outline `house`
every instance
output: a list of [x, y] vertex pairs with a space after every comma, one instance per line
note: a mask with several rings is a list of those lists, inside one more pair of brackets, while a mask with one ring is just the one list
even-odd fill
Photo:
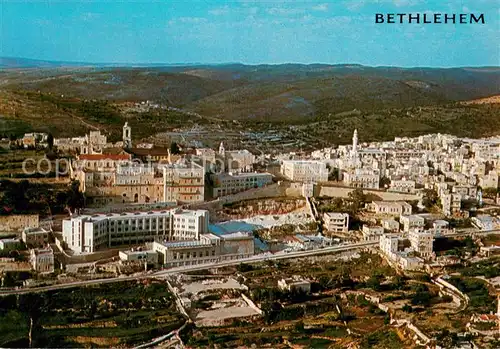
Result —
[[423, 228], [425, 224], [425, 219], [422, 217], [418, 215], [401, 215], [400, 218], [400, 222], [403, 226], [403, 230], [404, 232], [408, 232], [413, 228], [419, 228], [423, 229]]
[[50, 273], [54, 272], [54, 254], [52, 248], [49, 246], [45, 248], [36, 248], [30, 250], [30, 260], [33, 270], [40, 273]]
[[124, 262], [141, 263], [154, 264], [158, 264], [158, 253], [152, 250], [144, 250], [146, 251], [136, 250], [132, 249], [132, 250], [123, 251], [119, 251], [119, 256], [120, 260]]
[[363, 225], [362, 230], [364, 240], [369, 241], [377, 241], [384, 232], [384, 228], [380, 226], [373, 226]]
[[285, 290], [290, 292], [293, 291], [300, 291], [306, 293], [310, 293], [311, 289], [311, 282], [298, 276], [294, 276], [291, 278], [285, 278], [278, 281], [278, 288], [281, 290]]
[[347, 233], [349, 226], [349, 215], [346, 213], [326, 212], [323, 216], [324, 226], [327, 231], [332, 232], [340, 232]]
[[20, 249], [23, 245], [22, 241], [20, 239], [14, 238], [7, 238], [3, 239], [0, 239], [0, 250], [3, 251], [12, 251]]
[[377, 214], [391, 215], [395, 216], [406, 215], [410, 215], [412, 212], [412, 206], [406, 202], [402, 201], [373, 201], [371, 205], [373, 211]]
[[22, 232], [22, 239], [28, 247], [38, 247], [45, 246], [49, 241], [49, 232], [42, 228], [25, 228]]
[[399, 232], [400, 224], [396, 220], [392, 219], [382, 219], [381, 222], [383, 228], [388, 231], [395, 232]]

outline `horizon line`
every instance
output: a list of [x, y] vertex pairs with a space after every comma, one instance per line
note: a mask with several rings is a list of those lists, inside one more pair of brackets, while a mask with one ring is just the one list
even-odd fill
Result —
[[[133, 67], [148, 66], [152, 67], [173, 66], [181, 67], [186, 66], [223, 66], [232, 65], [255, 66], [303, 65], [314, 65], [337, 66], [356, 66], [378, 68], [384, 68], [388, 67], [392, 68], [415, 69], [442, 69], [487, 68], [500, 68], [500, 65], [474, 65], [466, 66], [415, 66], [389, 65], [385, 64], [377, 65], [369, 65], [355, 62], [345, 63], [336, 63], [314, 62], [307, 63], [301, 62], [262, 63], [224, 62], [215, 63], [191, 62], [179, 62], [175, 63], [159, 62], [135, 62], [131, 63], [121, 62], [100, 62], [78, 61], [55, 60], [47, 59], [12, 56], [0, 56], [0, 60], [6, 59], [34, 61], [34, 62], [60, 64], [59, 68], [71, 68], [71, 65], [77, 65], [81, 67], [103, 66], [126, 67]], [[20, 69], [24, 67], [11, 67], [6, 69]], [[35, 69], [48, 68], [46, 67], [30, 67]], [[26, 69], [31, 68], [26, 66]]]

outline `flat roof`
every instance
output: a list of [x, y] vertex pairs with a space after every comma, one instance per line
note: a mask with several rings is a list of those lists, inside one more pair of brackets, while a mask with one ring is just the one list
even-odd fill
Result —
[[206, 243], [201, 241], [195, 240], [185, 240], [187, 241], [182, 241], [166, 242], [168, 241], [160, 242], [156, 242], [167, 248], [174, 248], [193, 247], [205, 247], [212, 246], [212, 244], [210, 243]]

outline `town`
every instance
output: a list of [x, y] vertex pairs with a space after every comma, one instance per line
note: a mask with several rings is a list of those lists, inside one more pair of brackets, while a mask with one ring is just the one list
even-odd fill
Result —
[[[165, 146], [133, 139], [133, 128], [125, 122], [121, 141], [112, 143], [97, 129], [82, 137], [57, 138], [45, 133], [27, 133], [21, 138], [2, 139], [2, 158], [11, 163], [10, 176], [1, 180], [0, 251], [1, 296], [21, 298], [45, 293], [62, 298], [69, 290], [83, 286], [98, 295], [102, 287], [122, 287], [139, 292], [140, 282], [147, 282], [155, 293], [163, 286], [171, 297], [158, 307], [170, 315], [168, 330], [156, 331], [156, 337], [129, 342], [133, 345], [175, 347], [208, 346], [221, 341], [282, 347], [298, 344], [307, 337], [321, 345], [340, 343], [344, 348], [363, 340], [389, 347], [389, 341], [402, 341], [406, 347], [448, 347], [441, 344], [448, 341], [455, 347], [498, 347], [500, 331], [500, 189], [500, 136], [481, 139], [460, 138], [442, 133], [367, 143], [352, 129], [352, 143], [314, 150], [255, 154], [247, 149], [232, 149], [222, 141], [217, 150], [206, 146], [200, 138], [197, 147], [175, 142]], [[36, 339], [45, 346], [72, 345], [78, 331], [67, 337], [53, 329]], [[90, 323], [105, 311], [95, 304], [90, 319], [84, 301], [77, 316]], [[387, 338], [362, 337], [369, 327], [373, 330], [386, 326], [391, 329]], [[255, 335], [253, 327], [264, 327], [274, 335], [268, 339]], [[0, 345], [15, 343], [23, 336], [13, 331]], [[244, 327], [246, 335], [229, 335], [223, 329]], [[50, 317], [44, 328], [67, 328]], [[99, 342], [103, 346], [119, 345], [108, 340]], [[296, 333], [293, 338], [282, 331]]]

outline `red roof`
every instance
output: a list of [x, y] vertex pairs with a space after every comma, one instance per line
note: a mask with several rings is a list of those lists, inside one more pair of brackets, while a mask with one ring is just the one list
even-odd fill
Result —
[[130, 154], [82, 154], [78, 156], [79, 161], [80, 160], [130, 160], [131, 158]]

